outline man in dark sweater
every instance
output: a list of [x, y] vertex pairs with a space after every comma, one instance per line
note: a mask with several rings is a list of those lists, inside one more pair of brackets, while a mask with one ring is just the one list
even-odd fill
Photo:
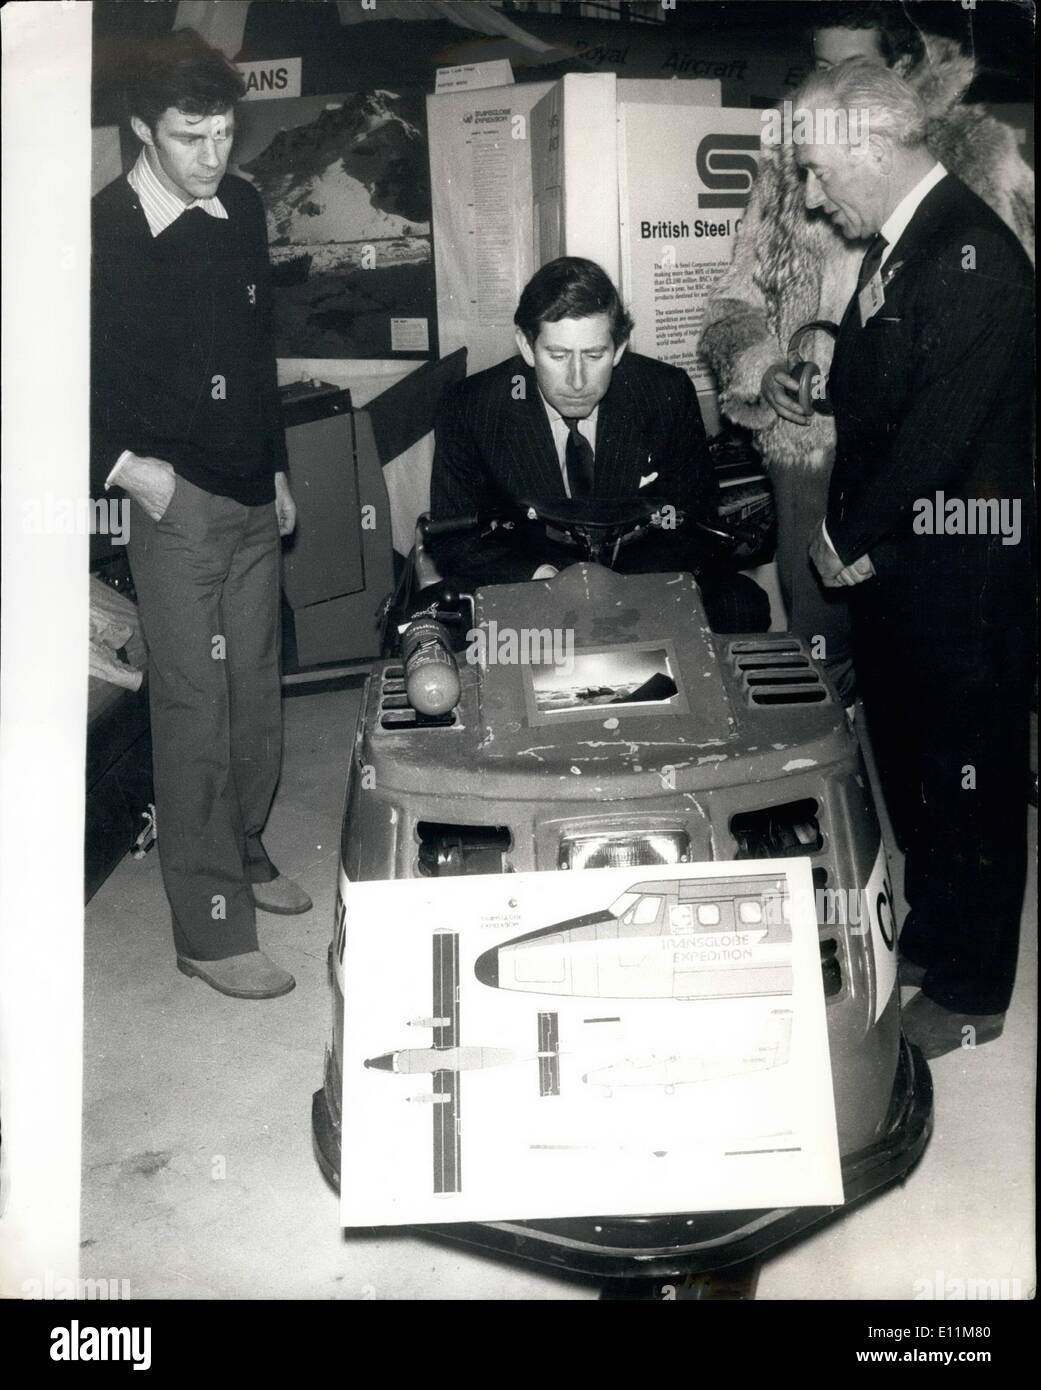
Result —
[[274, 867], [260, 842], [280, 772], [282, 734], [279, 650], [279, 539], [295, 526], [271, 337], [266, 226], [260, 198], [246, 182], [225, 174], [243, 82], [235, 70], [191, 31], [182, 31], [144, 55], [127, 88], [127, 116], [143, 147], [133, 169], [98, 193], [92, 205], [92, 491], [121, 488], [131, 500], [128, 552], [148, 648], [159, 851], [180, 970], [235, 998], [265, 998], [288, 993], [296, 982], [259, 950], [254, 912], [297, 913], [311, 908], [309, 897]]

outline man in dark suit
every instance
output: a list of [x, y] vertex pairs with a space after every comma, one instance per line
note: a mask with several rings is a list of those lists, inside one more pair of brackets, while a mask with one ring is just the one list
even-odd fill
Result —
[[800, 145], [795, 156], [805, 174], [807, 206], [823, 210], [849, 239], [870, 239], [855, 294], [842, 320], [830, 377], [839, 440], [826, 519], [810, 550], [825, 583], [850, 591], [869, 723], [894, 829], [905, 852], [905, 893], [910, 909], [901, 937], [901, 979], [923, 989], [904, 1013], [905, 1032], [931, 1057], [998, 1037], [1013, 988], [1026, 861], [1026, 778], [1030, 652], [1032, 288], [1029, 262], [1015, 237], [985, 204], [931, 156], [924, 144], [926, 117], [916, 94], [887, 69], [852, 62], [810, 79], [795, 103], [813, 116], [860, 113], [859, 138]]
[[[543, 266], [526, 286], [514, 317], [519, 355], [471, 377], [447, 392], [437, 419], [431, 493], [432, 518], [494, 514], [497, 505], [587, 497], [596, 500], [652, 497], [709, 526], [717, 525], [717, 488], [695, 389], [683, 370], [627, 350], [632, 323], [611, 280], [597, 264], [581, 258], [564, 256]], [[706, 546], [691, 526], [656, 531], [619, 551], [615, 567], [627, 573], [697, 570], [709, 620], [715, 631], [764, 631], [769, 625], [769, 601], [754, 582], [708, 560]], [[443, 574], [471, 588], [481, 583], [522, 581], [574, 562], [576, 553], [564, 544], [539, 540], [537, 548], [498, 533], [478, 544], [470, 537], [441, 541], [434, 549]]]

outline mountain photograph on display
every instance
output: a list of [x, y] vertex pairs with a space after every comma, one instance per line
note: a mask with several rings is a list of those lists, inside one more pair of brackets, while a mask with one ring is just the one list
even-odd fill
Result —
[[678, 694], [679, 688], [673, 674], [669, 656], [663, 647], [646, 646], [590, 652], [577, 652], [570, 664], [554, 666], [534, 665], [530, 668], [537, 713], [551, 715], [596, 707], [628, 705], [649, 705], [666, 703]]
[[281, 357], [431, 357], [436, 347], [434, 332], [436, 302], [431, 235], [431, 206], [423, 95], [376, 90], [368, 93], [244, 102], [239, 109], [233, 170], [256, 186], [266, 209], [272, 269], [276, 353]]

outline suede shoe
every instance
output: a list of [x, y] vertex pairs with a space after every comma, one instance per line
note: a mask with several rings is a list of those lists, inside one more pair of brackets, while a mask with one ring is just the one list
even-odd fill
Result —
[[289, 993], [295, 986], [295, 979], [291, 974], [276, 965], [262, 952], [258, 950], [221, 959], [202, 961], [181, 957], [177, 957], [177, 968], [183, 975], [200, 979], [217, 991], [230, 997], [246, 999], [263, 999], [276, 997]]
[[298, 884], [280, 873], [275, 879], [262, 883], [254, 883], [250, 885], [254, 904], [260, 910], [279, 915], [293, 915], [307, 912], [313, 907], [312, 900]]
[[920, 993], [902, 1011], [902, 1025], [904, 1033], [909, 1041], [919, 1047], [926, 1059], [931, 1060], [961, 1049], [970, 1050], [997, 1039], [1002, 1033], [1006, 1014], [970, 1014], [948, 1010]]

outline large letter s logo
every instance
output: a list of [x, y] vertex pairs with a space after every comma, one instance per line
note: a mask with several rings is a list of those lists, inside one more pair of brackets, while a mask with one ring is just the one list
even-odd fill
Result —
[[758, 135], [727, 134], [719, 133], [706, 135], [699, 144], [696, 157], [696, 166], [699, 177], [708, 188], [719, 191], [700, 193], [698, 197], [698, 208], [745, 208], [758, 167], [756, 156], [761, 145]]

